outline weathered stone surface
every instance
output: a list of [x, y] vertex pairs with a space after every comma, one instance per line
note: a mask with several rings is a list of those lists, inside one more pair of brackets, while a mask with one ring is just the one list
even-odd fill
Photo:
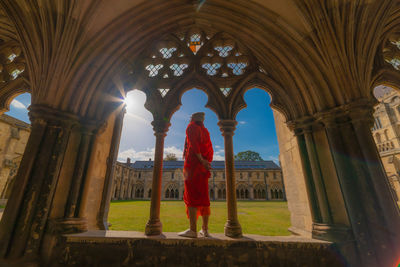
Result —
[[269, 237], [253, 235], [247, 235], [240, 239], [232, 239], [221, 234], [212, 234], [212, 238], [205, 238], [191, 239], [179, 237], [176, 233], [165, 233], [161, 236], [146, 237], [143, 233], [135, 232], [111, 231], [92, 231], [85, 233], [64, 236], [63, 243], [59, 246], [57, 255], [52, 259], [51, 266], [245, 266], [345, 266], [332, 243], [292, 236], [286, 237]]

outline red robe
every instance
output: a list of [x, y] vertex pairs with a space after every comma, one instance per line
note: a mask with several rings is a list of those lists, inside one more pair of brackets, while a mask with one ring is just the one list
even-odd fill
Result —
[[202, 122], [196, 122], [192, 121], [188, 126], [186, 130], [186, 139], [184, 157], [185, 157], [184, 170], [183, 170], [185, 179], [184, 184], [184, 201], [187, 207], [198, 207], [198, 215], [210, 215], [210, 210], [209, 208], [210, 204], [208, 189], [208, 179], [210, 176], [210, 171], [203, 166], [195, 154], [201, 153], [202, 157], [208, 161], [211, 162], [213, 158], [213, 149], [208, 130], [204, 126]]

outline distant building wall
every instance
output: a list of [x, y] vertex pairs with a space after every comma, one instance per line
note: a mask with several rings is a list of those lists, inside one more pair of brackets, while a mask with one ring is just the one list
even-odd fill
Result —
[[[235, 174], [236, 180], [236, 191], [238, 199], [257, 200], [286, 200], [285, 192], [282, 180], [282, 173], [280, 168], [276, 169], [260, 169], [242, 168], [239, 170], [237, 169]], [[113, 200], [133, 199], [151, 199], [152, 174], [152, 169], [134, 169], [130, 163], [117, 162], [113, 178], [112, 197]], [[182, 168], [169, 168], [163, 170], [162, 183], [162, 199], [182, 199], [184, 188]], [[222, 200], [226, 198], [225, 177], [225, 173], [223, 168], [212, 169], [209, 181], [209, 192], [211, 200]]]
[[379, 103], [375, 108], [374, 115], [374, 125], [372, 129], [372, 133], [382, 160], [386, 172], [393, 191], [393, 194], [396, 200], [400, 203], [400, 94], [395, 90], [385, 87], [386, 90], [382, 90], [383, 93], [376, 95]]
[[9, 197], [17, 170], [21, 161], [30, 132], [30, 125], [7, 115], [4, 114], [0, 116], [0, 199], [6, 199]]

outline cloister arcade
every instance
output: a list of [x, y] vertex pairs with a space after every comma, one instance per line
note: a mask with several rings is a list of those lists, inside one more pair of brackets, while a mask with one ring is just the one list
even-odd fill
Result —
[[[257, 87], [266, 90], [272, 97], [271, 107], [278, 113], [277, 127], [289, 135], [292, 144], [281, 158], [289, 173], [297, 173], [294, 179], [285, 181], [285, 185], [299, 185], [297, 191], [286, 191], [289, 207], [300, 198], [304, 204], [305, 224], [312, 232], [312, 238], [332, 242], [346, 261], [352, 266], [391, 266], [400, 256], [400, 221], [399, 210], [394, 201], [371, 133], [374, 98], [371, 90], [382, 83], [399, 89], [400, 6], [397, 0], [371, 0], [349, 1], [344, 0], [224, 1], [220, 0], [198, 1], [155, 1], [47, 0], [37, 1], [17, 0], [1, 0], [0, 5], [0, 112], [6, 111], [12, 98], [23, 92], [32, 93], [32, 104], [30, 108], [31, 134], [14, 185], [0, 225], [0, 258], [5, 262], [18, 264], [21, 260], [42, 263], [69, 262], [58, 253], [63, 235], [91, 230], [106, 230], [112, 171], [116, 157], [124, 113], [123, 98], [128, 90], [139, 89], [148, 97], [145, 106], [152, 114], [155, 139], [154, 172], [151, 194], [150, 216], [144, 233], [149, 236], [161, 234], [160, 207], [163, 145], [171, 117], [179, 107], [182, 94], [193, 87], [203, 90], [208, 96], [207, 106], [217, 114], [225, 145], [225, 165], [226, 186], [215, 194], [226, 194], [228, 212], [225, 235], [235, 238], [242, 237], [242, 229], [237, 216], [232, 137], [237, 124], [235, 117], [246, 105], [243, 96], [247, 89]], [[99, 259], [108, 255], [96, 255], [94, 246], [86, 245]], [[79, 250], [73, 257], [82, 258]], [[294, 166], [287, 165], [289, 157]]]

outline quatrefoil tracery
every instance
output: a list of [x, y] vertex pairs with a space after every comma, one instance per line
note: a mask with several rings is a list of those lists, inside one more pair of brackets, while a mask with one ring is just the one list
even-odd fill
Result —
[[24, 60], [21, 56], [21, 48], [17, 46], [9, 45], [5, 45], [2, 47], [0, 47], [0, 84], [11, 81], [16, 79], [24, 72], [25, 68], [25, 64]]
[[[143, 62], [146, 71], [150, 86], [154, 88], [173, 88], [175, 83], [187, 73], [199, 72], [212, 81], [221, 89], [221, 93], [227, 97], [231, 92], [233, 84], [244, 78], [244, 75], [253, 71], [259, 72], [263, 72], [255, 62], [246, 49], [240, 45], [230, 37], [223, 33], [219, 33], [211, 35], [199, 30], [190, 30], [185, 33], [169, 36], [165, 40], [160, 42], [150, 50], [149, 56]], [[170, 90], [159, 89], [163, 98]]]

